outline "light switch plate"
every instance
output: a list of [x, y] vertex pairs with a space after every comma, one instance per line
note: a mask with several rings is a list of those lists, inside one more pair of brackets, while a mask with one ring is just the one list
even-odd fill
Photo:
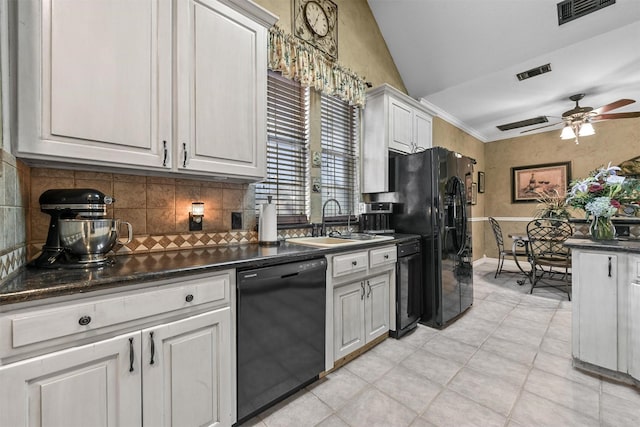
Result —
[[231, 215], [231, 226], [232, 230], [235, 230], [242, 229], [242, 212], [232, 212]]

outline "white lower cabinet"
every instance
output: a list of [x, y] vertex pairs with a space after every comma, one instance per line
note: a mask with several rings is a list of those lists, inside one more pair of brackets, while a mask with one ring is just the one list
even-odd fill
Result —
[[141, 425], [141, 411], [140, 332], [123, 335], [92, 344], [60, 351], [0, 367], [0, 426], [128, 426]]
[[365, 288], [366, 292], [365, 299], [365, 317], [364, 321], [365, 329], [365, 343], [369, 342], [378, 337], [389, 332], [389, 326], [390, 286], [388, 274], [365, 280]]
[[[175, 284], [163, 282], [143, 290], [124, 292], [35, 308], [18, 310], [0, 316], [0, 422], [0, 426], [204, 426], [228, 426], [232, 424], [235, 403], [233, 365], [235, 341], [232, 335], [231, 283], [236, 273], [226, 272], [222, 274], [204, 275]], [[57, 328], [46, 327], [57, 319]]]
[[0, 368], [0, 381], [3, 385], [0, 395], [0, 425], [7, 426], [29, 425], [80, 426], [227, 426], [231, 424], [231, 347], [229, 334], [231, 321], [230, 308], [222, 309], [91, 344], [57, 352], [9, 365]]
[[633, 282], [630, 284], [629, 295], [629, 316], [628, 323], [629, 327], [628, 342], [629, 347], [628, 358], [628, 374], [640, 381], [640, 282]]
[[[580, 308], [575, 312], [579, 326], [577, 354], [582, 361], [610, 369], [616, 370], [618, 365], [618, 331], [618, 311], [617, 307], [618, 285], [618, 257], [614, 254], [580, 252], [574, 255], [579, 258], [578, 263], [580, 267], [576, 279], [580, 281], [576, 304]], [[581, 285], [586, 281], [592, 284], [586, 289]]]
[[334, 289], [334, 348], [336, 360], [356, 350], [365, 344], [364, 309], [364, 282], [360, 281]]
[[626, 252], [622, 247], [619, 251], [576, 248], [572, 248], [573, 277], [572, 282], [573, 293], [572, 314], [572, 353], [579, 366], [599, 374], [629, 381], [627, 375], [636, 381], [640, 381], [640, 256], [634, 253]]
[[338, 287], [334, 289], [334, 344], [335, 360], [348, 355], [378, 337], [389, 332], [389, 301], [390, 285], [388, 273], [379, 276]]
[[231, 342], [230, 337], [231, 311], [229, 307], [142, 331], [142, 373], [143, 377], [142, 390], [143, 421], [145, 426], [227, 426], [231, 424]]

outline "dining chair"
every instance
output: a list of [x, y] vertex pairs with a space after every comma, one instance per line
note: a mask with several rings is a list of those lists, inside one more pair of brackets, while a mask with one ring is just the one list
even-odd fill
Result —
[[[542, 218], [529, 222], [527, 226], [527, 233], [532, 266], [532, 284], [530, 294], [537, 287], [552, 287], [562, 290], [567, 293], [569, 301], [571, 300], [571, 281], [569, 269], [571, 268], [571, 254], [570, 249], [564, 246], [564, 242], [574, 233], [570, 224], [565, 220]], [[558, 273], [563, 273], [559, 283], [554, 277]], [[542, 282], [545, 276], [554, 282]]]
[[494, 234], [498, 250], [498, 264], [494, 278], [496, 278], [503, 271], [503, 267], [504, 261], [506, 256], [518, 256], [525, 257], [528, 255], [524, 249], [516, 249], [515, 253], [513, 249], [505, 250], [503, 236], [501, 228], [499, 223], [496, 219], [492, 217], [487, 217], [490, 223]]

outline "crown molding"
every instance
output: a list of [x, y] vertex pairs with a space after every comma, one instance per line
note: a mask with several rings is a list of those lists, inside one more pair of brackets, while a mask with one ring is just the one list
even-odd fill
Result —
[[463, 122], [454, 116], [432, 103], [428, 101], [424, 98], [420, 98], [419, 102], [426, 106], [428, 108], [436, 113], [436, 116], [444, 120], [462, 130], [477, 139], [484, 143], [488, 142], [488, 138], [480, 133], [476, 130], [468, 126]]

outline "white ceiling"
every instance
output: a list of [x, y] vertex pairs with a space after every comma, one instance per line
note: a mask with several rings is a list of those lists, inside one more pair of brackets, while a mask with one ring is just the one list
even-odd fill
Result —
[[[432, 106], [439, 115], [485, 142], [520, 136], [520, 131], [543, 125], [537, 125], [504, 132], [495, 126], [546, 115], [551, 123], [558, 122], [563, 112], [575, 107], [569, 96], [579, 93], [587, 94], [579, 105], [596, 108], [622, 98], [640, 100], [640, 0], [619, 0], [613, 5], [559, 26], [556, 5], [561, 0], [367, 0], [410, 96]], [[552, 72], [519, 82], [516, 74], [547, 63], [551, 63]], [[640, 111], [640, 101], [610, 112]], [[561, 132], [561, 124], [526, 134], [550, 131]]]

